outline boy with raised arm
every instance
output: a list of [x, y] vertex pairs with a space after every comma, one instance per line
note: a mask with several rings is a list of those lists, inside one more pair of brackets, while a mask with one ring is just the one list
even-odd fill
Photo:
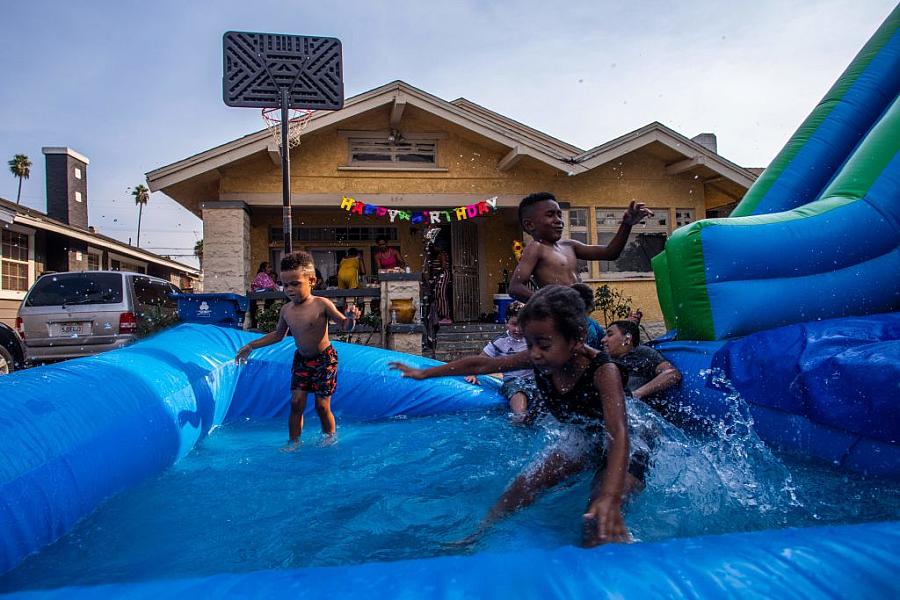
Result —
[[509, 294], [518, 301], [527, 302], [533, 293], [528, 284], [531, 279], [539, 288], [552, 284], [569, 286], [579, 281], [577, 273], [577, 260], [614, 260], [618, 258], [625, 246], [632, 227], [653, 214], [644, 204], [632, 201], [625, 212], [619, 229], [608, 245], [588, 245], [572, 239], [561, 239], [564, 228], [562, 210], [553, 194], [541, 192], [526, 196], [519, 204], [519, 218], [522, 229], [534, 238], [525, 248], [510, 281]]
[[331, 442], [335, 433], [335, 420], [330, 408], [330, 401], [336, 387], [338, 356], [328, 338], [328, 323], [329, 319], [341, 325], [345, 330], [351, 330], [360, 312], [355, 305], [349, 305], [346, 315], [341, 313], [329, 299], [311, 295], [316, 283], [316, 277], [314, 261], [309, 253], [301, 251], [286, 255], [281, 262], [281, 279], [289, 301], [282, 306], [277, 325], [274, 331], [248, 343], [238, 351], [235, 360], [238, 364], [244, 363], [254, 349], [280, 342], [289, 331], [295, 340], [296, 348], [292, 369], [291, 390], [291, 407], [289, 419], [289, 444], [282, 450], [291, 451], [298, 449], [304, 420], [303, 416], [309, 392], [314, 394], [316, 410], [321, 423], [322, 431]]

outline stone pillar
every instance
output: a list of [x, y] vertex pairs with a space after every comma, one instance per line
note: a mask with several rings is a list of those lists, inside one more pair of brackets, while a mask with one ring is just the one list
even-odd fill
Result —
[[222, 201], [201, 204], [204, 228], [203, 269], [203, 291], [209, 293], [234, 293], [243, 295], [247, 293], [251, 284], [250, 229], [249, 209], [245, 203], [238, 201]]
[[[420, 301], [421, 295], [422, 273], [393, 273], [379, 272], [379, 278], [381, 285], [381, 313], [383, 326], [382, 330], [386, 336], [385, 348], [416, 355], [421, 355], [423, 328]], [[391, 300], [404, 298], [412, 298], [416, 312], [413, 324], [391, 324]]]

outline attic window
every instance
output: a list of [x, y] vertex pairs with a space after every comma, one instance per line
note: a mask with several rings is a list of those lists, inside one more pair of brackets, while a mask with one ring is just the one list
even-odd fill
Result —
[[398, 132], [393, 132], [382, 138], [349, 138], [350, 166], [378, 166], [401, 167], [405, 166], [411, 168], [436, 166], [436, 157], [437, 139], [406, 139]]

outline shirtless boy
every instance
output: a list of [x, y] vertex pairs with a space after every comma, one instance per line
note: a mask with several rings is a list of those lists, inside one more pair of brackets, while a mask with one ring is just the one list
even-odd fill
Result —
[[517, 300], [526, 302], [533, 292], [528, 283], [531, 278], [538, 288], [553, 284], [569, 286], [579, 281], [577, 274], [577, 260], [614, 260], [618, 258], [625, 246], [632, 227], [653, 214], [644, 204], [632, 201], [624, 213], [622, 222], [616, 234], [608, 245], [588, 245], [572, 239], [561, 239], [564, 228], [562, 211], [555, 197], [546, 191], [526, 196], [519, 204], [519, 218], [522, 228], [534, 238], [525, 248], [511, 279], [508, 293]]
[[349, 305], [346, 315], [342, 314], [329, 299], [311, 295], [316, 283], [315, 264], [308, 252], [299, 251], [285, 256], [281, 263], [281, 280], [289, 300], [281, 309], [278, 322], [274, 331], [252, 341], [238, 351], [235, 360], [238, 364], [245, 362], [254, 349], [280, 342], [290, 330], [297, 348], [293, 360], [291, 387], [291, 407], [289, 419], [289, 443], [283, 450], [290, 451], [298, 449], [304, 420], [303, 416], [309, 392], [314, 394], [316, 410], [320, 420], [323, 433], [332, 441], [335, 431], [335, 420], [330, 408], [331, 397], [336, 389], [338, 357], [328, 338], [328, 324], [329, 318], [347, 330], [352, 329], [360, 312], [355, 305]]

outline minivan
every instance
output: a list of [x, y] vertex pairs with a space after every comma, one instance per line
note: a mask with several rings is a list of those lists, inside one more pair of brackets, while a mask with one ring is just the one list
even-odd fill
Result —
[[181, 291], [168, 281], [139, 273], [114, 271], [52, 272], [41, 276], [28, 292], [19, 308], [16, 327], [26, 346], [27, 362], [32, 363], [52, 361], [89, 355], [124, 346], [138, 338], [171, 324], [177, 320], [177, 301], [173, 296]]

